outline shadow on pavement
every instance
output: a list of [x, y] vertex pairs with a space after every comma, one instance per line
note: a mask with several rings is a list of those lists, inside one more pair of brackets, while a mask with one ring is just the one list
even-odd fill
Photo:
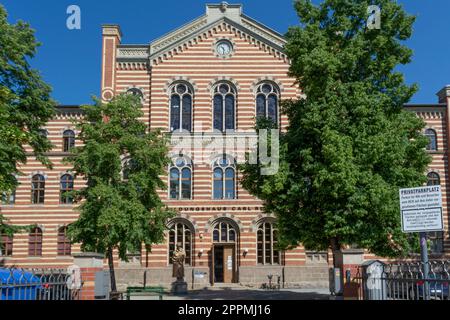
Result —
[[235, 289], [223, 288], [210, 290], [212, 289], [206, 289], [190, 291], [187, 295], [179, 296], [171, 296], [174, 298], [179, 298], [185, 300], [263, 300], [329, 300], [331, 296], [327, 293], [317, 292], [312, 291], [308, 292], [299, 292], [294, 289], [292, 291], [288, 289], [280, 290], [263, 290], [241, 289]]

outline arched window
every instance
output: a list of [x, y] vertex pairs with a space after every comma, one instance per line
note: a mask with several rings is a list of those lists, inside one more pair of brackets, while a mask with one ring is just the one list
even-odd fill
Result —
[[45, 179], [43, 175], [37, 174], [32, 177], [32, 203], [35, 204], [42, 204], [44, 203], [45, 193]]
[[137, 168], [137, 161], [128, 157], [129, 158], [125, 158], [122, 162], [122, 177], [124, 181], [128, 180], [130, 176], [130, 174], [134, 172]]
[[12, 205], [15, 203], [16, 191], [14, 190], [15, 191], [7, 192], [3, 192], [1, 195], [1, 204], [6, 205]]
[[256, 114], [257, 118], [262, 117], [272, 120], [275, 124], [278, 124], [278, 117], [279, 91], [277, 87], [273, 83], [267, 82], [263, 82], [257, 86], [256, 93]]
[[259, 225], [257, 232], [257, 260], [258, 264], [267, 264], [271, 265], [276, 264], [280, 264], [280, 252], [276, 248], [278, 241], [278, 234], [272, 223], [268, 222], [264, 222]]
[[39, 135], [40, 135], [45, 138], [47, 138], [48, 134], [47, 130], [45, 129], [38, 129], [38, 131]]
[[429, 141], [428, 146], [427, 144], [426, 150], [431, 151], [436, 151], [437, 149], [437, 140], [436, 131], [432, 129], [426, 129], [425, 132], [425, 136], [428, 137]]
[[71, 150], [74, 146], [75, 148], [75, 135], [74, 131], [70, 130], [66, 130], [63, 134], [63, 152], [70, 152], [70, 148]]
[[12, 256], [13, 252], [13, 237], [6, 234], [0, 234], [1, 239], [0, 240], [0, 257], [3, 256]]
[[70, 256], [71, 254], [71, 245], [68, 235], [67, 237], [67, 232], [68, 228], [65, 226], [58, 229], [57, 248], [57, 255], [60, 256]]
[[131, 88], [129, 89], [128, 89], [126, 93], [129, 94], [136, 96], [138, 96], [141, 100], [142, 101], [144, 97], [143, 92], [138, 88]]
[[181, 82], [182, 83], [177, 83], [172, 86], [170, 92], [170, 131], [172, 132], [178, 130], [186, 130], [190, 132], [192, 128], [192, 114], [193, 92], [191, 86], [185, 83]]
[[213, 242], [219, 242], [221, 243], [226, 242], [230, 242], [232, 243], [237, 241], [237, 232], [235, 228], [232, 224], [227, 221], [223, 220], [216, 223], [213, 230]]
[[192, 259], [192, 247], [193, 231], [186, 223], [180, 222], [176, 222], [170, 227], [169, 234], [169, 264], [173, 264], [172, 259], [174, 252], [178, 245], [181, 245], [185, 252], [186, 253], [185, 262], [186, 265], [191, 265]]
[[236, 93], [236, 89], [231, 84], [225, 83], [219, 83], [214, 87], [213, 108], [213, 117], [214, 129], [219, 131], [234, 130], [235, 128]]
[[439, 185], [440, 185], [440, 175], [435, 172], [430, 172], [429, 174], [428, 172], [427, 179], [428, 179], [427, 184], [428, 186]]
[[236, 195], [235, 188], [236, 190], [235, 179], [235, 161], [230, 157], [224, 155], [218, 159], [213, 163], [213, 199], [235, 199]]
[[60, 203], [65, 204], [72, 204], [73, 202], [73, 198], [72, 196], [67, 194], [67, 192], [73, 191], [74, 184], [74, 180], [72, 175], [68, 174], [64, 174], [66, 175], [61, 176], [60, 183]]
[[31, 231], [29, 235], [29, 248], [28, 255], [31, 256], [41, 256], [42, 254], [42, 239], [43, 235], [42, 234], [42, 230], [38, 227], [34, 227]]
[[170, 176], [170, 182], [169, 199], [191, 199], [192, 181], [192, 164], [190, 160], [186, 157], [182, 156], [175, 158], [169, 172]]

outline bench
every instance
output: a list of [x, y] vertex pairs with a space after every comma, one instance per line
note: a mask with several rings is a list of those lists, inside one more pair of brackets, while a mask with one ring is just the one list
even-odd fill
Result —
[[126, 300], [130, 300], [131, 295], [136, 296], [143, 296], [154, 295], [159, 296], [159, 300], [163, 300], [163, 295], [166, 293], [164, 287], [158, 286], [156, 287], [128, 287], [126, 291]]

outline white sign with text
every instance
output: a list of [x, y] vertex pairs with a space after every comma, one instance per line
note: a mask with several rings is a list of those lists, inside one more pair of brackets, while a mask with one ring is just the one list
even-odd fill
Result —
[[402, 231], [406, 233], [419, 232], [443, 231], [442, 200], [441, 188], [438, 184], [434, 186], [420, 187], [416, 188], [400, 189], [400, 207], [401, 213]]

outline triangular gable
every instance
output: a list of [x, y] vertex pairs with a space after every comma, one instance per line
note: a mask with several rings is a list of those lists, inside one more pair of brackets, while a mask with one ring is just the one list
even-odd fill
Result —
[[287, 57], [284, 52], [285, 38], [279, 33], [251, 18], [242, 13], [242, 6], [238, 4], [230, 4], [223, 2], [219, 4], [206, 4], [206, 14], [205, 14], [189, 22], [153, 41], [148, 45], [118, 45], [117, 60], [121, 62], [144, 62], [149, 61], [150, 65], [157, 64], [184, 50], [189, 47], [196, 44], [199, 40], [207, 38], [213, 32], [226, 29], [234, 33], [238, 36], [246, 39], [251, 43], [274, 56], [287, 62]]
[[192, 23], [185, 25], [150, 44], [150, 57], [151, 64], [156, 64], [168, 58], [176, 53], [181, 52], [186, 48], [197, 43], [199, 38], [207, 38], [210, 34], [211, 30], [220, 29], [224, 28], [233, 32], [237, 35], [244, 37], [254, 44], [269, 52], [273, 55], [281, 59], [286, 60], [287, 58], [284, 52], [285, 39], [279, 34], [257, 22], [246, 17], [242, 17], [242, 24], [225, 17], [223, 17], [209, 24], [205, 24], [206, 20], [196, 19]]

